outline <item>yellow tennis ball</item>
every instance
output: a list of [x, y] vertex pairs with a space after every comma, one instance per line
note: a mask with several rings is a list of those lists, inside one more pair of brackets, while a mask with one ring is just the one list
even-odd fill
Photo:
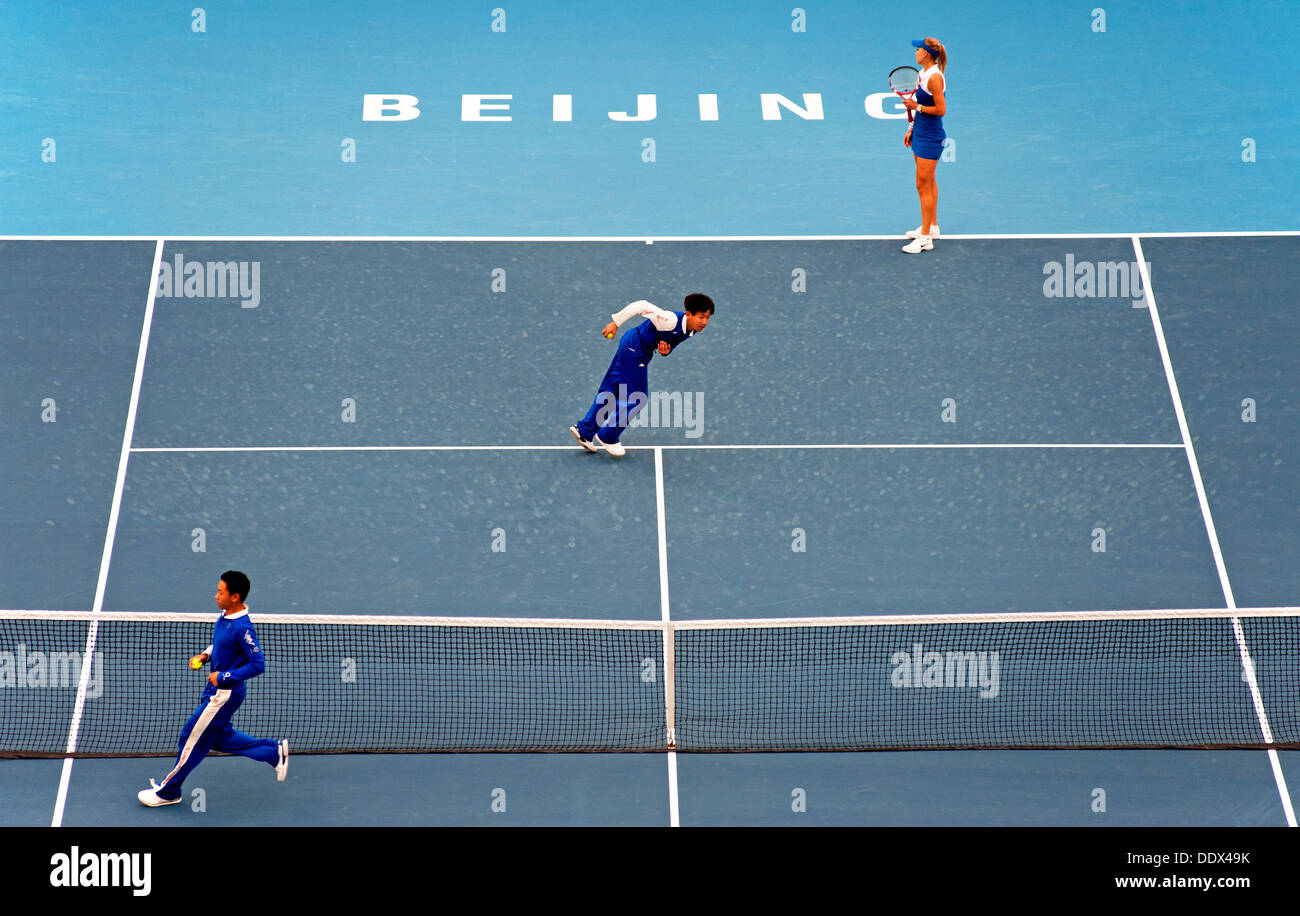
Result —
[[193, 670], [197, 670], [201, 669], [203, 662], [201, 656], [196, 656], [190, 659], [189, 665]]
[[613, 339], [614, 335], [613, 333], [605, 333], [604, 336], [608, 339]]

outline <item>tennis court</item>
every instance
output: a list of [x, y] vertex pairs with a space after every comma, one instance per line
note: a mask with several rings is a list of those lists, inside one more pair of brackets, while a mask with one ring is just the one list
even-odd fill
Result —
[[[241, 758], [209, 757], [186, 783], [186, 804], [146, 810], [134, 798], [166, 758], [62, 758], [57, 743], [121, 738], [120, 722], [190, 674], [150, 672], [144, 663], [75, 712], [75, 684], [3, 688], [5, 730], [31, 709], [53, 724], [52, 757], [0, 761], [0, 816], [7, 825], [1293, 825], [1298, 752], [1261, 749], [1265, 727], [1283, 744], [1297, 741], [1294, 654], [1300, 623], [1297, 348], [1296, 114], [1238, 122], [1218, 80], [1234, 45], [1261, 30], [1295, 34], [1281, 3], [1171, 19], [1134, 3], [1108, 7], [1104, 33], [1086, 15], [1025, 4], [1014, 30], [990, 29], [987, 9], [938, 3], [943, 32], [908, 13], [898, 39], [939, 33], [952, 50], [954, 160], [939, 166], [943, 238], [916, 259], [898, 252], [917, 205], [896, 125], [865, 114], [863, 97], [900, 61], [892, 34], [848, 4], [808, 9], [807, 32], [792, 31], [789, 11], [672, 8], [673, 28], [646, 12], [508, 7], [508, 30], [493, 33], [487, 12], [407, 13], [403, 54], [383, 22], [322, 13], [310, 42], [286, 41], [293, 10], [211, 9], [204, 33], [159, 11], [103, 12], [37, 29], [5, 154], [37, 164], [6, 170], [0, 260], [9, 351], [4, 367], [0, 607], [16, 611], [217, 613], [210, 598], [222, 569], [247, 571], [254, 622], [264, 615], [547, 619], [626, 622], [637, 639], [596, 691], [659, 731], [633, 752], [295, 754], [286, 783]], [[587, 409], [614, 346], [598, 332], [611, 312], [640, 297], [670, 308], [698, 289], [719, 304], [710, 328], [650, 368], [663, 422], [629, 430], [623, 459], [579, 450], [566, 430]], [[331, 683], [279, 703], [255, 681], [235, 726], [264, 721], [296, 742], [390, 710], [398, 668], [354, 685], [389, 695], [345, 709], [338, 659], [303, 639], [267, 661]], [[1139, 148], [1110, 123], [1128, 93], [1107, 78], [1155, 29], [1202, 54], [1152, 121], [1186, 119], [1185, 156]], [[782, 687], [778, 672], [834, 671], [822, 698], [863, 683], [850, 724], [913, 722], [924, 732], [888, 739], [929, 750], [774, 751], [791, 728], [833, 731], [845, 718]], [[839, 630], [806, 641], [781, 628], [775, 655], [747, 654], [758, 642], [704, 622], [877, 617], [867, 649]], [[731, 698], [778, 698], [779, 722], [731, 753], [736, 729], [711, 726]], [[550, 651], [573, 643], [550, 636], [512, 648], [499, 678], [548, 683]], [[423, 114], [406, 125], [361, 122], [364, 92], [419, 94]], [[919, 690], [929, 649], [975, 654], [974, 681]], [[824, 120], [760, 118], [759, 92], [823, 93]], [[1056, 613], [1092, 614], [1099, 641], [1085, 649], [1024, 622]], [[461, 123], [463, 93], [513, 93], [512, 123]], [[1069, 748], [1069, 729], [1099, 709], [1092, 744], [1252, 744], [1254, 749]], [[100, 44], [122, 34], [153, 47], [133, 73], [114, 73]], [[1129, 735], [1114, 709], [1194, 730], [1187, 741]], [[1218, 611], [1130, 632], [1113, 612]], [[604, 116], [656, 91], [660, 118], [629, 126]], [[164, 637], [142, 625], [106, 659], [107, 670]], [[957, 102], [991, 111], [1006, 84], [1019, 86], [1001, 120], [961, 118]], [[1054, 48], [1061, 72], [1048, 78], [1021, 57], [1021, 45]], [[1039, 154], [1004, 139], [1011, 120], [1027, 136], [1058, 139]], [[49, 110], [44, 86], [76, 84], [78, 102]], [[552, 121], [553, 94], [573, 90], [574, 122]], [[696, 95], [717, 92], [722, 119], [702, 124]], [[41, 651], [88, 648], [80, 628], [63, 633]], [[469, 729], [435, 709], [414, 730]], [[199, 694], [157, 717], [178, 730]], [[675, 692], [661, 645], [676, 626]], [[151, 103], [170, 111], [166, 128], [142, 126]], [[33, 155], [48, 134], [59, 140], [56, 162]], [[609, 725], [603, 714], [576, 718], [579, 732]]]

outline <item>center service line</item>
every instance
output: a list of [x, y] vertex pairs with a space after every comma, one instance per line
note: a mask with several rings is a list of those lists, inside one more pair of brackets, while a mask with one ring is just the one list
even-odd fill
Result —
[[663, 461], [661, 448], [655, 448], [655, 472], [657, 525], [661, 603], [661, 618], [664, 623], [664, 672], [667, 742], [669, 748], [667, 756], [669, 788], [670, 827], [680, 827], [677, 762], [675, 744], [675, 635], [670, 620], [666, 540], [666, 520], [663, 478]]

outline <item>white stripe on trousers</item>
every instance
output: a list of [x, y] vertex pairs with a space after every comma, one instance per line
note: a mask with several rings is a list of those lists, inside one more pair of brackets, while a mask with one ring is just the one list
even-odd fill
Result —
[[176, 766], [163, 780], [160, 788], [165, 787], [167, 783], [185, 764], [198, 741], [210, 723], [230, 697], [231, 689], [219, 689], [209, 700], [208, 705], [195, 724], [179, 756]]

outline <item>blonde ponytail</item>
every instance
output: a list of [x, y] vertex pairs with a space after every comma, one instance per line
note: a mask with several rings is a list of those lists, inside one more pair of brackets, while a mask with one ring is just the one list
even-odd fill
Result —
[[941, 71], [946, 73], [946, 66], [947, 58], [945, 46], [937, 39], [932, 37], [928, 37], [924, 40], [926, 47], [926, 51], [934, 57]]

